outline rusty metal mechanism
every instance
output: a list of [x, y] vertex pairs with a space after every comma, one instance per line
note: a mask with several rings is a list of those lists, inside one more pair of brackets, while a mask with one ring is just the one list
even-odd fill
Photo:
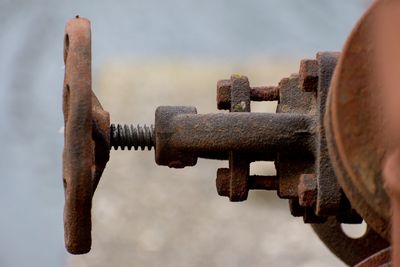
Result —
[[[63, 174], [65, 194], [64, 222], [66, 249], [73, 254], [87, 253], [91, 246], [91, 204], [93, 195], [109, 157], [109, 149], [155, 149], [156, 164], [177, 168], [196, 165], [198, 158], [229, 160], [229, 168], [217, 169], [216, 180], [217, 193], [233, 201], [245, 201], [250, 190], [274, 190], [281, 199], [288, 199], [291, 215], [302, 217], [305, 223], [310, 223], [315, 232], [331, 251], [348, 265], [367, 266], [379, 266], [390, 263], [392, 254], [393, 266], [400, 266], [400, 158], [398, 150], [400, 138], [398, 124], [399, 104], [400, 39], [396, 26], [400, 21], [400, 2], [393, 0], [380, 0], [375, 2], [357, 24], [341, 52], [318, 52], [315, 59], [301, 60], [299, 73], [284, 78], [275, 86], [251, 87], [248, 77], [236, 74], [217, 83], [217, 107], [230, 113], [197, 114], [196, 107], [180, 106], [163, 106], [156, 109], [154, 126], [141, 126], [110, 124], [109, 114], [102, 107], [91, 88], [91, 42], [90, 23], [87, 19], [76, 17], [67, 23], [64, 41], [65, 76], [63, 109], [65, 121], [65, 141], [63, 157]], [[274, 161], [277, 175], [272, 176], [249, 175], [250, 163], [255, 161]], [[358, 224], [364, 220], [368, 226], [365, 234], [357, 239], [350, 238], [342, 230], [341, 223]], [[278, 101], [276, 113], [251, 113], [251, 101]]]

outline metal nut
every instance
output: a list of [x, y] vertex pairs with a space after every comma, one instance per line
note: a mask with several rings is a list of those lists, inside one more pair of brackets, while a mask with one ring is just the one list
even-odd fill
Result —
[[317, 60], [311, 59], [303, 59], [305, 60], [301, 60], [300, 67], [299, 76], [300, 88], [305, 92], [316, 92], [318, 87], [318, 75], [319, 71], [318, 64]]
[[219, 168], [217, 171], [216, 185], [217, 191], [220, 196], [229, 197], [230, 195], [230, 172], [229, 168]]
[[231, 80], [219, 80], [217, 83], [217, 108], [220, 110], [230, 110], [231, 86], [232, 85]]

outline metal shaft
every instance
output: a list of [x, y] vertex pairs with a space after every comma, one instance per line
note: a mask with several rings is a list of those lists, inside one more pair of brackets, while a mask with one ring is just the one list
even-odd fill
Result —
[[306, 115], [257, 113], [230, 113], [226, 114], [185, 114], [174, 117], [171, 121], [171, 132], [162, 134], [169, 140], [163, 142], [176, 149], [182, 151], [190, 151], [198, 154], [211, 153], [220, 153], [228, 151], [239, 151], [245, 153], [266, 153], [272, 155], [279, 151], [289, 150], [301, 153], [311, 153], [314, 149], [313, 139], [314, 131], [314, 122], [312, 118]]

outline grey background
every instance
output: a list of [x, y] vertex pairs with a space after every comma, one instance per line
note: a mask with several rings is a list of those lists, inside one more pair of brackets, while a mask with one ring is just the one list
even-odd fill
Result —
[[[2, 213], [0, 221], [0, 266], [63, 266], [67, 261], [72, 266], [79, 265], [108, 266], [106, 260], [112, 257], [98, 261], [89, 257], [71, 260], [64, 251], [62, 221], [63, 192], [61, 181], [61, 167], [62, 135], [58, 132], [62, 124], [61, 101], [61, 88], [63, 77], [62, 46], [64, 25], [68, 19], [78, 14], [91, 19], [93, 42], [93, 79], [100, 85], [115, 85], [101, 80], [101, 74], [116, 69], [108, 66], [113, 62], [126, 63], [129, 70], [136, 71], [149, 62], [206, 62], [224, 66], [217, 79], [227, 77], [225, 71], [244, 70], [243, 65], [269, 58], [279, 62], [297, 62], [301, 58], [312, 57], [319, 50], [339, 50], [355, 22], [367, 6], [367, 1], [358, 0], [348, 1], [308, 0], [231, 1], [225, 0], [181, 1], [128, 0], [114, 1], [12, 1], [0, 0], [0, 7], [0, 144], [2, 148], [0, 156], [0, 209]], [[244, 238], [212, 239], [204, 242], [208, 247], [202, 250], [202, 246], [191, 248], [191, 243], [202, 242], [185, 238], [185, 229], [176, 229], [176, 234], [183, 236], [183, 240], [171, 243], [171, 250], [166, 249], [161, 253], [142, 254], [143, 258], [134, 256], [134, 246], [128, 242], [122, 247], [115, 246], [116, 252], [126, 250], [126, 255], [132, 255], [113, 266], [124, 266], [130, 262], [135, 266], [205, 266], [257, 266], [272, 263], [262, 258], [276, 259], [271, 255], [259, 255], [257, 236], [264, 235], [262, 226], [265, 222], [257, 217], [260, 209], [269, 214], [266, 218], [274, 218], [274, 214], [288, 214], [286, 204], [262, 204], [273, 198], [268, 195], [254, 201], [229, 207], [231, 213], [253, 218], [249, 222], [237, 225], [231, 232], [239, 232], [243, 229], [255, 229], [246, 244], [254, 244], [254, 253], [230, 243]], [[170, 181], [193, 193], [176, 193], [170, 204], [192, 201], [196, 202], [195, 195], [206, 189], [204, 201], [218, 196], [212, 191], [213, 179], [198, 179], [202, 168], [207, 169], [209, 177], [220, 164], [200, 162], [196, 170], [172, 171], [154, 166], [149, 155], [148, 160], [139, 163], [149, 168], [138, 172], [145, 176], [157, 177], [164, 174], [174, 177]], [[302, 259], [306, 266], [317, 266], [324, 261], [318, 261], [319, 254], [289, 246], [290, 242], [266, 246], [268, 250], [280, 250], [273, 255], [288, 255], [285, 248], [299, 252], [299, 259], [294, 256], [283, 258], [282, 266], [293, 266]], [[124, 107], [123, 98], [118, 98], [118, 90], [98, 90], [102, 102], [121, 119], [128, 119], [130, 114], [121, 114]], [[214, 112], [214, 93], [212, 89], [196, 96], [208, 97], [201, 102], [178, 96], [170, 99], [174, 104], [199, 104], [205, 102], [203, 112]], [[119, 156], [114, 153], [109, 168], [121, 168], [114, 177], [132, 175], [133, 168], [124, 173], [124, 166], [131, 164], [126, 158], [137, 157], [126, 154]], [[142, 100], [143, 109], [137, 108], [149, 119], [156, 105], [165, 104], [157, 95], [169, 94], [159, 89], [152, 94], [149, 106]], [[214, 218], [212, 213], [224, 210], [221, 204], [211, 202], [200, 207], [203, 216]], [[143, 189], [149, 195], [161, 192], [156, 180]], [[275, 240], [289, 240], [283, 227], [277, 227]], [[108, 178], [98, 193], [100, 199], [114, 183]], [[291, 236], [300, 236], [306, 227], [297, 221], [301, 228], [292, 228]], [[176, 214], [175, 219], [184, 218], [180, 225], [188, 225], [193, 217]], [[136, 207], [131, 201], [116, 217]], [[217, 257], [215, 251], [223, 248], [233, 251]], [[110, 240], [97, 240], [107, 248], [114, 247]], [[333, 257], [325, 262], [333, 266], [339, 264]], [[308, 239], [296, 244], [295, 239], [292, 243], [307, 247]], [[206, 228], [204, 236], [213, 236], [211, 229]], [[215, 84], [216, 78], [209, 74], [210, 84]], [[148, 216], [143, 222], [161, 219]], [[157, 230], [171, 226], [157, 225]], [[256, 63], [246, 70], [255, 70]], [[174, 243], [183, 246], [174, 250]], [[108, 99], [113, 99], [121, 104], [111, 103]], [[151, 212], [148, 206], [138, 205]], [[233, 262], [225, 261], [231, 255]], [[201, 70], [201, 64], [193, 70]], [[184, 64], [177, 70], [185, 70]], [[125, 223], [135, 225], [134, 220]], [[124, 225], [120, 233], [126, 233]], [[185, 257], [177, 253], [182, 250]], [[149, 73], [154, 69], [147, 66]], [[292, 68], [286, 74], [297, 70]], [[125, 203], [127, 199], [118, 199]]]

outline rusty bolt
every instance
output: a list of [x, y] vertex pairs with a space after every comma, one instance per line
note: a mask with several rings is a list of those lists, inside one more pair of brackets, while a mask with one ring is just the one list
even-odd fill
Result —
[[[266, 176], [256, 175], [252, 175], [248, 177], [249, 187], [250, 190], [278, 190], [278, 176]], [[221, 196], [230, 197], [230, 168], [219, 168], [217, 171], [216, 185], [218, 194]]]
[[[248, 175], [245, 174], [246, 170], [240, 168], [241, 166], [240, 164], [233, 167], [237, 167], [233, 170], [228, 168], [221, 168], [217, 170], [216, 186], [218, 194], [221, 196], [229, 197], [229, 200], [233, 202], [242, 201], [246, 200], [248, 193], [249, 189], [247, 181]], [[235, 169], [237, 170], [235, 173]]]
[[275, 101], [279, 100], [279, 87], [275, 86], [261, 86], [259, 87], [251, 87], [250, 96], [251, 100], [254, 101]]
[[271, 176], [255, 175], [251, 175], [249, 178], [249, 189], [254, 190], [277, 190], [279, 185], [279, 181], [277, 176]]
[[[261, 86], [259, 87], [251, 87], [250, 94], [250, 99], [253, 101], [274, 101], [279, 100], [279, 87], [273, 86]], [[217, 83], [217, 106], [219, 110], [229, 110], [231, 103], [230, 99], [231, 97], [231, 87], [232, 83], [231, 80], [219, 80]]]
[[304, 207], [312, 207], [315, 205], [317, 197], [317, 192], [316, 175], [314, 174], [302, 174], [300, 177], [300, 182], [299, 180], [298, 188], [299, 204]]
[[319, 69], [317, 60], [311, 59], [303, 59], [300, 64], [299, 79], [300, 84], [300, 88], [305, 92], [316, 92], [318, 87], [318, 71]]

